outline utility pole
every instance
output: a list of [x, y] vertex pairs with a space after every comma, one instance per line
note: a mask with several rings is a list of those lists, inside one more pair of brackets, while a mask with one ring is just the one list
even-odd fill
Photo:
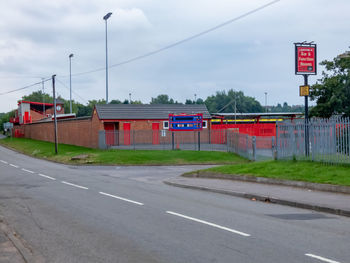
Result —
[[131, 93], [129, 93], [129, 103], [132, 104], [131, 97]]
[[234, 107], [235, 121], [235, 125], [236, 123], [236, 93], [234, 90], [234, 104], [235, 102]]
[[105, 21], [105, 44], [106, 60], [106, 104], [108, 104], [108, 54], [107, 37], [107, 21], [112, 14], [113, 13], [109, 12], [103, 18]]
[[70, 113], [72, 113], [72, 88], [71, 73], [71, 59], [73, 56], [73, 54], [71, 54], [69, 55], [70, 69]]
[[55, 79], [56, 75], [52, 75], [52, 80], [53, 94], [54, 110], [54, 128], [55, 144], [55, 154], [59, 153], [58, 152], [57, 147], [57, 123], [56, 108], [56, 104], [55, 87]]
[[45, 111], [45, 99], [44, 84], [44, 78], [42, 78], [42, 85], [43, 99], [43, 115], [46, 116]]

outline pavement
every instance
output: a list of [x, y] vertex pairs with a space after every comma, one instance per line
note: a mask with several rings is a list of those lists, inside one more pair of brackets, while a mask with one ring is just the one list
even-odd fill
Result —
[[24, 247], [22, 243], [15, 232], [11, 230], [10, 229], [7, 224], [2, 220], [4, 219], [0, 219], [0, 262], [3, 263], [21, 263], [26, 262], [23, 257], [21, 252], [20, 251], [17, 247], [17, 245], [20, 249]]
[[278, 185], [263, 183], [252, 182], [224, 179], [215, 179], [192, 177], [186, 177], [180, 176], [165, 180], [164, 183], [174, 186], [207, 191], [224, 194], [272, 203], [308, 209], [350, 217], [350, 194], [337, 193], [333, 192], [321, 191], [305, 188], [283, 185]]

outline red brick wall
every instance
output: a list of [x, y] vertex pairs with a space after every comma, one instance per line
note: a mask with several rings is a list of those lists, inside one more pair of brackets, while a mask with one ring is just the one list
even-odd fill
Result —
[[[83, 119], [61, 120], [57, 121], [57, 125], [58, 143], [69, 144], [88, 147], [93, 148], [98, 148], [98, 134], [100, 122], [96, 116], [93, 116], [92, 119]], [[39, 140], [54, 142], [54, 121], [50, 122], [38, 123], [34, 123], [18, 126], [14, 129], [18, 129], [24, 132], [24, 137]]]

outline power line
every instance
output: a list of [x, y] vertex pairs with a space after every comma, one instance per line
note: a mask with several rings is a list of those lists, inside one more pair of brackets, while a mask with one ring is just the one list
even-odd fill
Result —
[[[270, 2], [252, 10], [234, 18], [213, 27], [203, 31], [169, 45], [161, 48], [130, 59], [114, 64], [110, 65], [108, 68], [118, 67], [119, 66], [127, 64], [135, 61], [140, 60], [153, 55], [157, 54], [161, 52], [182, 44], [204, 35], [221, 28], [239, 20], [253, 14], [281, 1], [282, 0], [275, 0]], [[92, 73], [105, 70], [107, 68], [105, 67], [101, 68], [100, 68], [83, 72], [72, 74], [72, 76], [78, 76]], [[61, 76], [64, 77], [68, 77], [68, 75], [64, 75], [66, 76]]]
[[[56, 80], [64, 87], [69, 90], [71, 89], [65, 85], [65, 83], [60, 80], [56, 77]], [[88, 103], [88, 101], [79, 95], [79, 94], [72, 90], [73, 93], [78, 97], [87, 103]]]
[[[275, 0], [270, 2], [243, 14], [227, 21], [208, 29], [181, 40], [169, 45], [164, 47], [144, 54], [115, 64], [110, 65], [108, 68], [116, 67], [130, 63], [157, 54], [161, 52], [182, 44], [209, 33], [239, 20], [250, 15], [262, 10], [282, 0]], [[0, 95], [3, 95], [26, 89], [42, 83], [42, 81], [39, 82], [17, 89], [1, 93]], [[93, 73], [107, 69], [104, 67], [88, 71], [72, 74], [72, 76], [78, 76]], [[86, 101], [80, 95], [76, 94], [79, 97]], [[50, 78], [43, 81], [45, 82], [52, 79]], [[64, 75], [61, 77], [66, 77], [69, 75]], [[62, 81], [60, 83], [65, 86]]]
[[21, 88], [16, 89], [1, 93], [0, 94], [0, 95], [4, 95], [18, 91], [30, 88], [37, 85], [41, 85], [43, 81], [44, 82], [51, 80], [51, 78], [47, 78], [49, 79], [46, 79], [42, 81], [34, 83], [30, 85], [25, 86]]

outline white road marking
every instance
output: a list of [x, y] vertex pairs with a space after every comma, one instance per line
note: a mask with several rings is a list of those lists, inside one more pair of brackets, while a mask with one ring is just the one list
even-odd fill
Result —
[[34, 174], [33, 173], [35, 172], [22, 168], [21, 170], [26, 172]]
[[251, 235], [249, 234], [232, 229], [225, 227], [212, 223], [202, 220], [191, 217], [177, 213], [170, 211], [166, 211], [166, 213], [177, 216], [187, 219], [197, 222], [201, 223], [214, 227], [224, 230], [240, 235], [247, 237], [248, 237]]
[[325, 262], [332, 263], [340, 263], [340, 262], [329, 259], [319, 256], [312, 254], [305, 254], [305, 255], [313, 258], [318, 259]]
[[65, 184], [75, 187], [83, 189], [88, 190], [88, 188], [83, 186], [78, 185], [64, 181], [60, 181], [64, 184]]
[[5, 163], [3, 164], [7, 164], [9, 163], [3, 160], [0, 160], [0, 162]]
[[45, 178], [53, 180], [57, 180], [54, 178], [40, 173], [38, 175]]
[[102, 195], [103, 195], [111, 197], [122, 200], [128, 202], [133, 203], [139, 205], [144, 205], [143, 203], [137, 202], [132, 200], [117, 196], [102, 192], [98, 192]]
[[8, 164], [11, 166], [15, 168], [19, 168], [19, 166], [12, 164]]

